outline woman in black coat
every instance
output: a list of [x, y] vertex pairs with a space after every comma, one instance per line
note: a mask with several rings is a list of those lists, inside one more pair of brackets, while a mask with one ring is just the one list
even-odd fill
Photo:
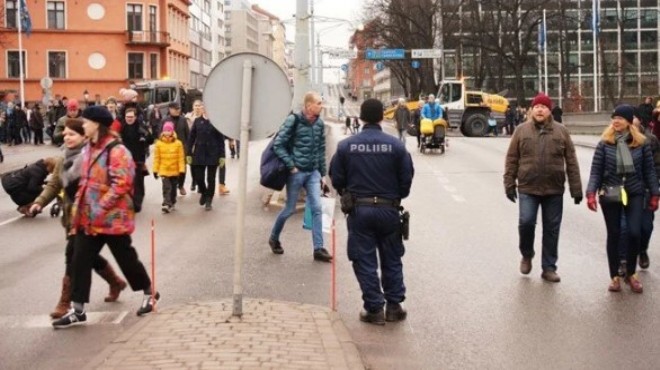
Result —
[[41, 193], [46, 179], [49, 174], [53, 172], [56, 160], [53, 158], [46, 158], [38, 161], [23, 168], [9, 173], [3, 176], [1, 182], [3, 187], [14, 203], [18, 205], [17, 211], [24, 214], [29, 215], [29, 207]]
[[196, 100], [193, 105], [193, 109], [202, 113], [194, 121], [190, 133], [186, 147], [186, 151], [187, 155], [186, 160], [192, 169], [192, 176], [194, 177], [200, 197], [199, 204], [204, 205], [206, 210], [211, 210], [214, 193], [216, 172], [219, 166], [224, 168], [225, 162], [225, 152], [224, 137], [211, 123], [205, 113], [202, 100]]
[[[657, 210], [660, 192], [650, 147], [645, 144], [645, 137], [632, 123], [635, 109], [629, 105], [621, 105], [613, 112], [611, 125], [606, 128], [594, 153], [587, 191], [587, 205], [590, 210], [597, 212], [596, 193], [601, 194], [600, 201], [607, 231], [607, 251], [611, 281], [608, 290], [614, 292], [621, 291], [621, 283], [618, 272], [620, 262], [619, 243], [622, 232], [621, 227], [622, 214], [625, 214], [628, 239], [627, 274], [625, 281], [635, 293], [643, 293], [642, 283], [635, 272], [641, 243], [641, 224], [642, 214], [645, 207], [653, 211]], [[613, 195], [620, 195], [620, 199], [608, 201], [604, 194], [604, 190], [614, 186]], [[645, 202], [644, 193], [648, 190], [651, 195], [649, 201]]]

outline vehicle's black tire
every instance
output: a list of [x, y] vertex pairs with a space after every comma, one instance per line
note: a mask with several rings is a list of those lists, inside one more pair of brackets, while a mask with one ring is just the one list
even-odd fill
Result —
[[485, 136], [489, 129], [488, 122], [488, 117], [481, 113], [472, 113], [466, 120], [464, 127], [464, 135], [470, 137], [481, 137]]

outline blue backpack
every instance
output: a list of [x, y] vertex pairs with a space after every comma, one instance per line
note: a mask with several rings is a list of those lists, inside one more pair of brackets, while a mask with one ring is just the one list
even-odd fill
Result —
[[[280, 132], [277, 133], [269, 143], [263, 152], [261, 157], [260, 168], [260, 184], [265, 187], [273, 190], [280, 191], [284, 188], [288, 179], [289, 171], [282, 159], [277, 156], [273, 149], [274, 142]], [[294, 114], [294, 136], [299, 120], [298, 115]]]

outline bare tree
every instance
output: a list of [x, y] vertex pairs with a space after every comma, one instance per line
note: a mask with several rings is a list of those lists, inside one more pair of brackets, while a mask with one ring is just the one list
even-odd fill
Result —
[[[502, 90], [506, 88], [503, 77], [505, 65], [512, 74], [514, 79], [514, 94], [519, 102], [524, 101], [526, 95], [532, 95], [535, 91], [527, 91], [524, 82], [524, 75], [532, 74], [537, 63], [536, 59], [538, 27], [542, 21], [542, 8], [548, 2], [541, 0], [492, 0], [471, 2], [464, 16], [469, 20], [463, 36], [465, 45], [479, 55], [479, 62], [475, 63], [475, 72], [481, 73], [474, 76], [477, 87], [484, 86], [496, 90]], [[487, 75], [481, 75], [484, 67]]]

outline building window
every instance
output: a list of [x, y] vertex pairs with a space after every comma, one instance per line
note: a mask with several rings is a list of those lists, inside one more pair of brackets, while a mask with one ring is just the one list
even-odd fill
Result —
[[211, 9], [211, 4], [210, 0], [204, 0], [204, 6], [203, 4], [204, 10], [205, 12], [210, 13]]
[[151, 79], [158, 79], [158, 54], [156, 53], [151, 53], [150, 56], [150, 73]]
[[229, 38], [226, 38], [225, 41], [225, 47], [231, 47], [231, 40], [233, 39]]
[[7, 0], [6, 3], [5, 9], [6, 17], [6, 27], [9, 28], [17, 28], [16, 20], [17, 14], [17, 1], [15, 0]]
[[129, 31], [143, 31], [142, 22], [142, 5], [136, 4], [127, 4], [127, 26]]
[[[20, 78], [19, 51], [7, 51], [7, 78]], [[23, 72], [24, 76], [28, 75], [27, 74], [26, 64], [26, 51], [23, 49], [22, 54], [23, 60], [22, 58]]]
[[62, 51], [58, 51], [54, 52], [48, 52], [48, 65], [49, 77], [54, 78], [66, 78], [66, 52]]
[[150, 4], [149, 9], [149, 31], [153, 32], [157, 31], [157, 7]]
[[144, 55], [141, 53], [128, 53], [128, 79], [144, 79]]
[[47, 15], [48, 29], [65, 29], [65, 5], [63, 1], [48, 1], [47, 6]]

